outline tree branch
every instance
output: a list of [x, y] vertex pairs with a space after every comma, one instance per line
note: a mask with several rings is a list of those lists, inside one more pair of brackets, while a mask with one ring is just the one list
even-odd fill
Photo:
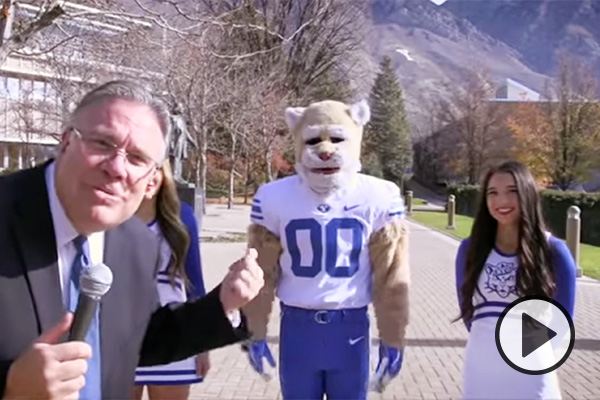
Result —
[[6, 60], [11, 53], [24, 47], [27, 43], [32, 38], [40, 31], [53, 24], [55, 20], [65, 13], [63, 8], [59, 5], [54, 5], [53, 7], [46, 11], [37, 19], [33, 21], [24, 29], [15, 35], [10, 37], [0, 48], [0, 65], [4, 64]]
[[35, 57], [50, 53], [51, 52], [59, 47], [72, 40], [78, 37], [78, 35], [72, 35], [74, 36], [70, 36], [63, 40], [57, 43], [51, 47], [40, 52], [29, 52], [27, 53], [19, 51], [15, 51], [14, 53], [21, 56], [31, 57]]

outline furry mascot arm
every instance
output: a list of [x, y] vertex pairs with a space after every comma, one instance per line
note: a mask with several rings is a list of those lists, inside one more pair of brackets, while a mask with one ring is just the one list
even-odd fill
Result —
[[247, 351], [249, 361], [253, 369], [266, 380], [270, 380], [272, 376], [265, 372], [263, 364], [263, 357], [275, 368], [275, 361], [266, 343], [267, 326], [271, 315], [275, 292], [280, 277], [279, 258], [282, 250], [279, 238], [272, 233], [266, 228], [258, 224], [251, 224], [248, 231], [248, 247], [257, 249], [258, 255], [258, 263], [263, 270], [265, 285], [257, 297], [243, 308], [252, 337], [249, 341], [242, 346], [243, 350]]
[[396, 221], [385, 226], [373, 235], [369, 244], [369, 249], [373, 270], [373, 305], [377, 321], [377, 325], [381, 339], [386, 346], [397, 348], [404, 348], [406, 330], [409, 320], [409, 274], [408, 251], [408, 238], [407, 229], [404, 221]]
[[380, 338], [379, 359], [372, 385], [376, 391], [382, 392], [389, 381], [399, 374], [402, 364], [404, 353], [406, 331], [409, 320], [409, 285], [408, 234], [406, 224], [402, 219], [387, 224], [373, 235], [369, 243], [369, 249], [373, 271], [373, 304]]

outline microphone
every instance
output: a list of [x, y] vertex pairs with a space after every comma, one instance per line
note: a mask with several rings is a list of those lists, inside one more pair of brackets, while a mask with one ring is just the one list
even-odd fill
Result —
[[112, 272], [109, 267], [102, 263], [92, 265], [88, 268], [83, 270], [80, 279], [80, 292], [77, 307], [75, 312], [73, 324], [70, 331], [69, 341], [84, 341], [92, 319], [96, 312], [97, 307], [101, 299], [109, 290], [112, 284], [113, 278]]

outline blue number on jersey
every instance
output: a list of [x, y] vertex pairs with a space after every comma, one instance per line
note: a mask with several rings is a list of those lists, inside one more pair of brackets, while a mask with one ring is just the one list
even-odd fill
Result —
[[[312, 219], [300, 219], [292, 220], [286, 227], [286, 236], [290, 255], [292, 262], [291, 268], [295, 276], [306, 277], [315, 277], [321, 269], [322, 250], [321, 241], [321, 226], [316, 220]], [[313, 250], [313, 258], [311, 266], [301, 266], [301, 253], [297, 243], [297, 230], [309, 230], [310, 236], [310, 240]]]
[[[340, 218], [332, 219], [325, 227], [325, 247], [323, 241], [322, 227], [317, 220], [310, 218], [308, 219], [298, 219], [290, 221], [285, 229], [287, 243], [291, 259], [291, 269], [294, 275], [301, 277], [315, 277], [322, 269], [323, 246], [325, 248], [325, 270], [331, 277], [351, 277], [357, 272], [359, 265], [359, 258], [363, 245], [363, 226], [358, 220], [351, 218]], [[339, 229], [351, 229], [353, 238], [349, 258], [350, 266], [337, 266], [338, 246], [338, 233]], [[301, 251], [297, 242], [297, 230], [308, 230], [313, 254], [311, 266], [301, 266]]]

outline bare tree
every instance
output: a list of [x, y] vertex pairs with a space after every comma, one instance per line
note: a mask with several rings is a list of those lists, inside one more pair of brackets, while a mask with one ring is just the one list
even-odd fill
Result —
[[227, 160], [229, 197], [231, 205], [236, 180], [242, 176], [247, 189], [257, 166], [262, 166], [269, 181], [274, 178], [274, 159], [284, 141], [278, 140], [286, 128], [282, 118], [285, 104], [301, 104], [322, 96], [347, 97], [351, 95], [350, 79], [357, 63], [351, 60], [353, 53], [362, 42], [361, 27], [363, 3], [354, 0], [345, 2], [325, 0], [302, 2], [264, 0], [258, 1], [234, 0], [191, 2], [167, 2], [157, 3], [135, 0], [137, 5], [161, 31], [161, 50], [165, 74], [164, 89], [171, 101], [183, 103], [190, 129], [197, 139], [199, 147], [193, 157], [196, 184], [206, 193], [207, 157], [210, 153]]
[[25, 47], [32, 38], [38, 33], [54, 23], [55, 20], [64, 14], [64, 9], [53, 1], [44, 0], [38, 10], [32, 18], [14, 20], [17, 11], [13, 0], [2, 0], [2, 8], [0, 18], [0, 66], [4, 63], [11, 53]]
[[[57, 19], [53, 23], [29, 38], [26, 44], [10, 54], [12, 59], [18, 59], [25, 75], [18, 80], [20, 86], [19, 97], [10, 99], [10, 120], [13, 124], [9, 129], [20, 133], [22, 143], [47, 142], [49, 137], [58, 140], [67, 117], [74, 104], [89, 87], [105, 80], [118, 77], [143, 77], [149, 70], [142, 68], [135, 68], [138, 64], [134, 61], [135, 48], [132, 44], [143, 43], [135, 38], [141, 32], [149, 28], [150, 24], [141, 19], [133, 20], [109, 1], [102, 2], [116, 7], [110, 10], [94, 9], [89, 5], [101, 2], [89, 1], [87, 5], [69, 3]], [[42, 12], [33, 4], [23, 3], [18, 6], [21, 11], [16, 21], [22, 24], [27, 24], [32, 12]], [[25, 145], [24, 149], [33, 148]]]
[[226, 92], [221, 93], [222, 102], [217, 115], [217, 123], [220, 127], [221, 137], [215, 140], [215, 145], [220, 145], [229, 160], [228, 208], [232, 208], [235, 191], [235, 176], [242, 177], [242, 175], [238, 170], [238, 160], [244, 154], [249, 155], [248, 146], [242, 147], [248, 144], [248, 140], [252, 132], [258, 129], [256, 122], [257, 103], [255, 103], [254, 88], [253, 82], [261, 78], [252, 74], [252, 69], [247, 66], [231, 69], [227, 75], [226, 85], [222, 85]]
[[494, 98], [495, 88], [487, 70], [478, 67], [474, 72], [470, 71], [464, 74], [463, 87], [453, 89], [449, 99], [440, 102], [440, 118], [447, 126], [446, 130], [450, 130], [458, 145], [458, 153], [454, 153], [455, 161], [454, 165], [460, 173], [465, 173], [468, 183], [473, 184], [477, 183], [485, 165], [496, 157], [501, 157], [501, 153], [505, 150], [504, 146], [496, 146], [505, 139], [503, 133], [504, 127], [502, 111], [496, 102], [490, 101]]
[[[269, 65], [282, 64], [281, 71], [286, 90], [290, 92], [290, 99], [295, 98], [302, 104], [335, 93], [331, 89], [338, 86], [337, 94], [341, 97], [349, 97], [352, 93], [342, 90], [347, 88], [358, 61], [355, 56], [357, 51], [363, 45], [366, 3], [362, 1], [350, 0], [317, 0], [303, 1], [281, 0], [201, 0], [207, 11], [214, 15], [227, 15], [222, 19], [231, 30], [238, 30], [237, 36], [251, 54], [263, 57], [262, 65], [269, 70]], [[235, 58], [239, 52], [227, 52], [222, 57]]]
[[444, 170], [447, 170], [447, 152], [449, 145], [445, 143], [444, 136], [441, 131], [443, 125], [440, 119], [440, 111], [437, 103], [431, 102], [423, 105], [423, 116], [413, 128], [413, 155], [414, 171], [415, 177], [423, 183], [428, 184], [437, 184], [443, 177]]
[[[40, 55], [51, 52], [80, 35], [82, 30], [99, 29], [107, 25], [113, 25], [120, 26], [123, 31], [129, 30], [143, 21], [149, 24], [149, 20], [143, 14], [130, 12], [122, 7], [122, 2], [117, 0], [88, 0], [77, 2], [59, 2], [55, 0], [26, 1], [18, 2], [12, 0], [2, 0], [2, 7], [0, 18], [0, 66], [12, 55], [17, 54], [28, 56]], [[44, 40], [40, 40], [40, 35], [44, 35]], [[49, 28], [57, 28], [48, 32]]]
[[[214, 131], [217, 127], [215, 120], [217, 111], [222, 102], [223, 78], [222, 67], [210, 53], [208, 45], [200, 46], [197, 42], [193, 47], [185, 40], [173, 38], [171, 45], [165, 52], [165, 58], [167, 62], [165, 83], [164, 85], [167, 99], [172, 105], [179, 104], [183, 109], [188, 128], [198, 144], [198, 148], [192, 152], [191, 161], [195, 184], [202, 189], [204, 195], [207, 191], [207, 176], [209, 144]], [[205, 36], [211, 35], [211, 31], [206, 31]], [[203, 36], [202, 43], [209, 42]], [[203, 213], [206, 207], [203, 203]]]

